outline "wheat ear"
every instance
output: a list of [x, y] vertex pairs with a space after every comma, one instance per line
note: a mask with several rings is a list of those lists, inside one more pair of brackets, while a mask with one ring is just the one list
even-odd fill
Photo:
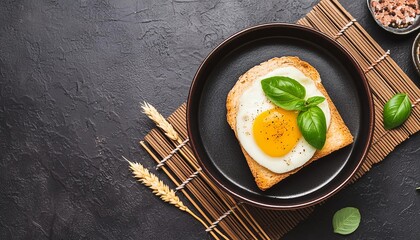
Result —
[[179, 136], [178, 134], [173, 127], [153, 106], [146, 102], [143, 102], [142, 106], [140, 107], [143, 109], [143, 113], [144, 113], [153, 121], [154, 121], [158, 128], [159, 127], [164, 132], [166, 136], [172, 140], [177, 141], [179, 140]]
[[[169, 203], [173, 205], [179, 209], [188, 213], [202, 224], [206, 228], [208, 228], [207, 224], [199, 217], [186, 206], [185, 206], [172, 189], [171, 189], [159, 179], [156, 175], [152, 173], [140, 163], [133, 163], [123, 156], [121, 157], [128, 162], [135, 178], [144, 185], [150, 188], [154, 194], [160, 197], [164, 201]], [[220, 233], [224, 239], [228, 239], [227, 237]]]

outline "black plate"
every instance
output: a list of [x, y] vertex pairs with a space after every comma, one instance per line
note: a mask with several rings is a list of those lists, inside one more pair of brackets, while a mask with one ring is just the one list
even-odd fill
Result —
[[[189, 137], [194, 150], [204, 171], [221, 187], [235, 197], [252, 204], [266, 208], [289, 209], [312, 205], [329, 197], [345, 185], [360, 166], [370, 144], [373, 124], [373, 106], [370, 92], [362, 71], [351, 56], [337, 43], [322, 33], [299, 25], [274, 23], [257, 26], [239, 32], [226, 40], [210, 53], [198, 70], [191, 86], [187, 106], [187, 120]], [[239, 76], [254, 66], [269, 59], [282, 56], [296, 56], [308, 62], [318, 70], [324, 85], [354, 137], [353, 144], [309, 165], [265, 192], [258, 189], [234, 134], [227, 123], [225, 102], [228, 92], [233, 87]]]

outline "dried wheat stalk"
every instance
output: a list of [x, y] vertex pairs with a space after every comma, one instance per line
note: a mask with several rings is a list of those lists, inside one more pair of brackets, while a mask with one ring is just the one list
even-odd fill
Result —
[[161, 198], [162, 200], [171, 204], [183, 211], [187, 211], [187, 207], [180, 200], [175, 194], [175, 192], [166, 185], [155, 175], [149, 172], [149, 170], [145, 168], [141, 164], [128, 161], [135, 178], [144, 185], [152, 189], [153, 193]]
[[[199, 217], [186, 206], [185, 206], [172, 189], [171, 189], [159, 179], [156, 175], [152, 173], [140, 163], [133, 163], [123, 156], [121, 157], [128, 162], [133, 173], [135, 178], [144, 185], [150, 188], [156, 196], [158, 196], [164, 201], [169, 203], [173, 205], [179, 209], [188, 213], [197, 220], [205, 227], [208, 228], [207, 224]], [[228, 239], [226, 236], [219, 232], [218, 232], [224, 239]], [[218, 239], [216, 235], [212, 235], [217, 239]]]
[[[186, 141], [188, 141], [188, 137], [184, 142], [171, 124], [151, 105], [145, 102], [144, 102], [142, 107], [145, 113], [150, 119], [154, 121], [159, 128], [163, 131], [163, 133], [171, 139], [179, 144], [176, 148], [177, 149], [179, 148], [179, 154], [190, 164], [194, 171], [198, 171], [199, 167], [195, 161], [190, 157], [192, 154], [188, 149], [184, 150], [180, 148], [185, 145]], [[200, 176], [203, 177], [204, 181], [208, 184], [214, 188], [215, 187], [211, 181], [209, 180], [207, 176], [203, 174], [199, 171]], [[229, 199], [221, 199], [228, 207], [232, 206], [228, 203]], [[216, 228], [214, 228], [214, 231], [224, 238], [225, 238], [223, 234]], [[158, 161], [158, 169], [159, 165], [164, 166], [160, 164], [164, 162], [168, 159], [166, 157], [162, 160]], [[249, 228], [246, 226], [244, 227], [250, 232]], [[170, 156], [169, 154], [167, 157], [172, 157], [172, 151]], [[238, 219], [242, 224], [242, 221], [239, 217]], [[170, 136], [176, 136], [175, 138], [171, 138]], [[231, 198], [230, 201], [234, 201]], [[233, 214], [236, 216], [236, 213]], [[252, 233], [251, 234], [253, 237]]]
[[179, 140], [179, 136], [177, 132], [174, 129], [172, 125], [167, 122], [167, 121], [153, 106], [146, 102], [144, 102], [141, 107], [143, 109], [143, 113], [145, 113], [150, 119], [154, 121], [157, 126], [158, 127], [162, 130], [163, 130], [166, 136], [172, 140], [177, 141]]

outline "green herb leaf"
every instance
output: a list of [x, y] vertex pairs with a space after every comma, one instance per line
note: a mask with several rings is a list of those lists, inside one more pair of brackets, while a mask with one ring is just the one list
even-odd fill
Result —
[[407, 95], [403, 93], [400, 93], [395, 95], [384, 105], [383, 114], [384, 125], [386, 129], [392, 129], [399, 126], [405, 122], [410, 115], [411, 114], [412, 106], [410, 101]]
[[269, 99], [276, 105], [286, 110], [296, 110], [300, 111], [297, 119], [299, 128], [303, 136], [308, 143], [318, 149], [322, 149], [326, 140], [326, 134], [327, 128], [325, 115], [321, 109], [317, 105], [323, 102], [326, 98], [318, 96], [311, 97], [305, 101], [306, 89], [298, 81], [284, 76], [276, 76], [261, 80], [261, 85], [264, 92], [268, 99]]
[[276, 105], [286, 110], [300, 110], [304, 109], [305, 103], [304, 98], [306, 94], [306, 90], [300, 83], [293, 79], [287, 77], [281, 76], [275, 76], [269, 78], [263, 79], [261, 82], [262, 88], [266, 96]]
[[308, 98], [306, 102], [306, 106], [311, 107], [311, 106], [315, 106], [321, 103], [325, 100], [325, 98], [320, 96], [316, 96]]
[[420, 190], [420, 187], [417, 187], [416, 190]]
[[353, 233], [358, 227], [360, 223], [361, 217], [360, 213], [358, 209], [353, 207], [347, 207], [338, 211], [334, 214], [332, 222], [333, 226], [334, 232], [339, 234], [346, 235]]
[[325, 143], [326, 139], [326, 134], [327, 130], [326, 119], [324, 114], [322, 110], [317, 106], [313, 106], [306, 111], [299, 113], [297, 120], [298, 126], [304, 138], [309, 144], [318, 149], [322, 149]]

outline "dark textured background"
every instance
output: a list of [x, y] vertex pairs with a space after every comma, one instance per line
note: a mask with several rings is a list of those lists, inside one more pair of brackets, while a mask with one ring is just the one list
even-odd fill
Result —
[[[139, 110], [139, 103], [146, 99], [167, 116], [185, 101], [191, 80], [199, 64], [212, 48], [230, 35], [246, 27], [265, 22], [294, 22], [305, 15], [317, 1], [303, 0], [253, 1], [207, 1], [203, 4], [193, 0], [156, 1], [112, 0], [95, 1], [85, 0], [1, 0], [0, 8], [0, 239], [202, 239], [207, 237], [202, 226], [190, 217], [171, 206], [164, 204], [144, 187], [134, 181], [121, 155], [151, 167], [155, 164], [136, 143], [154, 126]], [[420, 185], [420, 135], [417, 134], [397, 148], [384, 162], [374, 167], [367, 175], [332, 198], [307, 220], [287, 235], [285, 239], [420, 239], [420, 193], [415, 191], [415, 187]], [[391, 50], [391, 55], [408, 75], [419, 85], [419, 78], [411, 62], [410, 51], [415, 34], [400, 37], [389, 34], [375, 25], [363, 0], [341, 2], [383, 47]], [[331, 219], [334, 212], [344, 206], [358, 206], [362, 215], [361, 227], [347, 238], [332, 234]]]

